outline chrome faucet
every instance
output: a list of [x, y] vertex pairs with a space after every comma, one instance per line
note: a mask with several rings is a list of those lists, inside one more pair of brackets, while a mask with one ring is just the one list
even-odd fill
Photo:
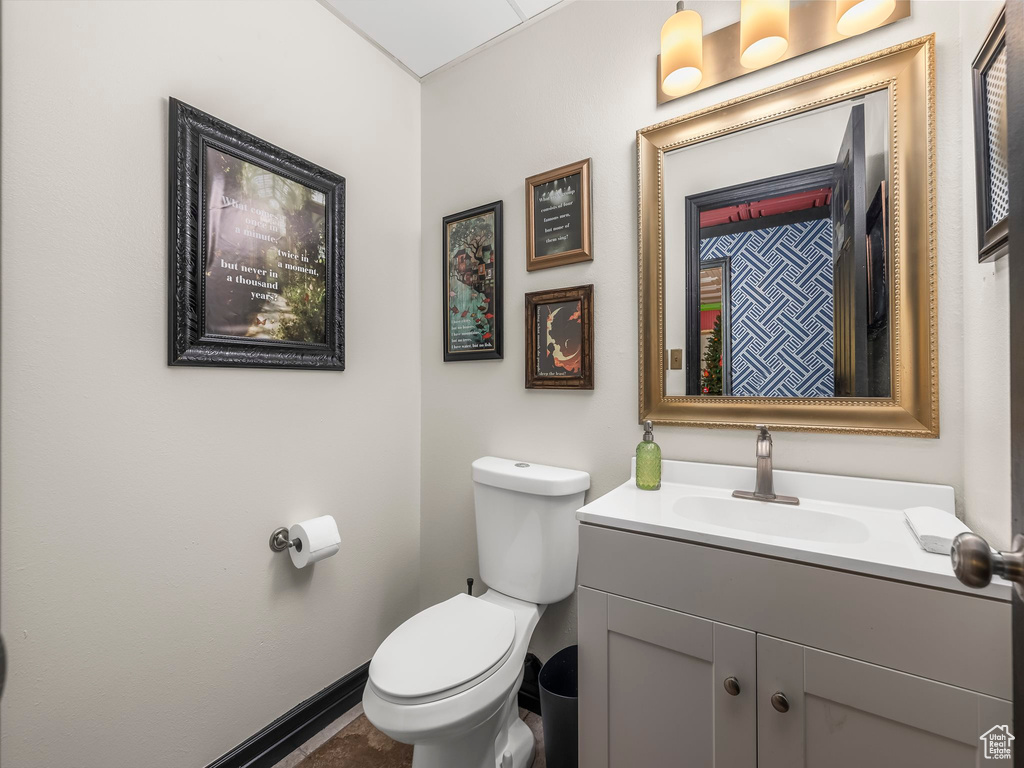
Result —
[[754, 491], [733, 491], [733, 497], [738, 498], [793, 505], [800, 504], [799, 499], [795, 497], [777, 495], [774, 491], [772, 455], [772, 440], [770, 432], [766, 426], [760, 424], [756, 445], [756, 478]]

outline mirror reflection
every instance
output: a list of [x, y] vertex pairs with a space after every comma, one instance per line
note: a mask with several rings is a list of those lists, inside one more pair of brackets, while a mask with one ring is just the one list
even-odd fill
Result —
[[675, 395], [794, 398], [890, 397], [890, 363], [889, 122], [887, 90], [877, 92], [666, 153], [664, 167], [665, 211], [665, 284], [666, 394]]

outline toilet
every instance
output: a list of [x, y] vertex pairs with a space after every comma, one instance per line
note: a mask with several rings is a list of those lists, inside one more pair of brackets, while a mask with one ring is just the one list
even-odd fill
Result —
[[485, 456], [473, 462], [472, 469], [480, 576], [490, 589], [478, 598], [460, 593], [411, 617], [387, 637], [372, 659], [363, 698], [364, 714], [379, 730], [398, 741], [414, 745], [413, 768], [530, 768], [536, 751], [532, 733], [519, 716], [517, 702], [529, 640], [546, 606], [569, 597], [575, 589], [578, 548], [576, 511], [582, 504], [591, 479], [585, 472]]

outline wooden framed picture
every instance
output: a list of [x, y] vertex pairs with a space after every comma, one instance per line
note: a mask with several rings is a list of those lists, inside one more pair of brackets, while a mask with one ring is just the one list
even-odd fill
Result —
[[569, 288], [528, 293], [525, 297], [526, 343], [526, 388], [539, 389], [577, 389], [592, 390], [594, 386], [593, 337], [593, 284]]
[[169, 365], [344, 370], [344, 269], [345, 179], [173, 98], [170, 99]]
[[591, 237], [591, 160], [588, 159], [526, 178], [527, 270], [531, 271], [591, 260], [593, 256]]
[[502, 359], [502, 263], [503, 259], [502, 200], [486, 205], [444, 217], [443, 224], [444, 354], [444, 361]]
[[977, 215], [978, 219], [979, 262], [997, 259], [1005, 255], [1008, 248], [1008, 224], [1009, 198], [1007, 136], [1007, 57], [1005, 41], [1005, 11], [1000, 14], [972, 65], [973, 85]]

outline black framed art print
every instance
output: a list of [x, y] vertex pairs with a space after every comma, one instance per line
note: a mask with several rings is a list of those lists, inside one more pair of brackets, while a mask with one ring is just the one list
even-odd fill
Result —
[[503, 359], [502, 263], [503, 259], [502, 200], [443, 217], [443, 284], [444, 361]]
[[1007, 140], [1007, 64], [1005, 18], [1005, 9], [997, 19], [972, 65], [974, 113], [974, 125], [979, 261], [983, 262], [1002, 258], [1008, 251], [1008, 228], [1009, 194]]
[[174, 98], [170, 99], [169, 365], [181, 365], [344, 370], [344, 275], [345, 179]]

